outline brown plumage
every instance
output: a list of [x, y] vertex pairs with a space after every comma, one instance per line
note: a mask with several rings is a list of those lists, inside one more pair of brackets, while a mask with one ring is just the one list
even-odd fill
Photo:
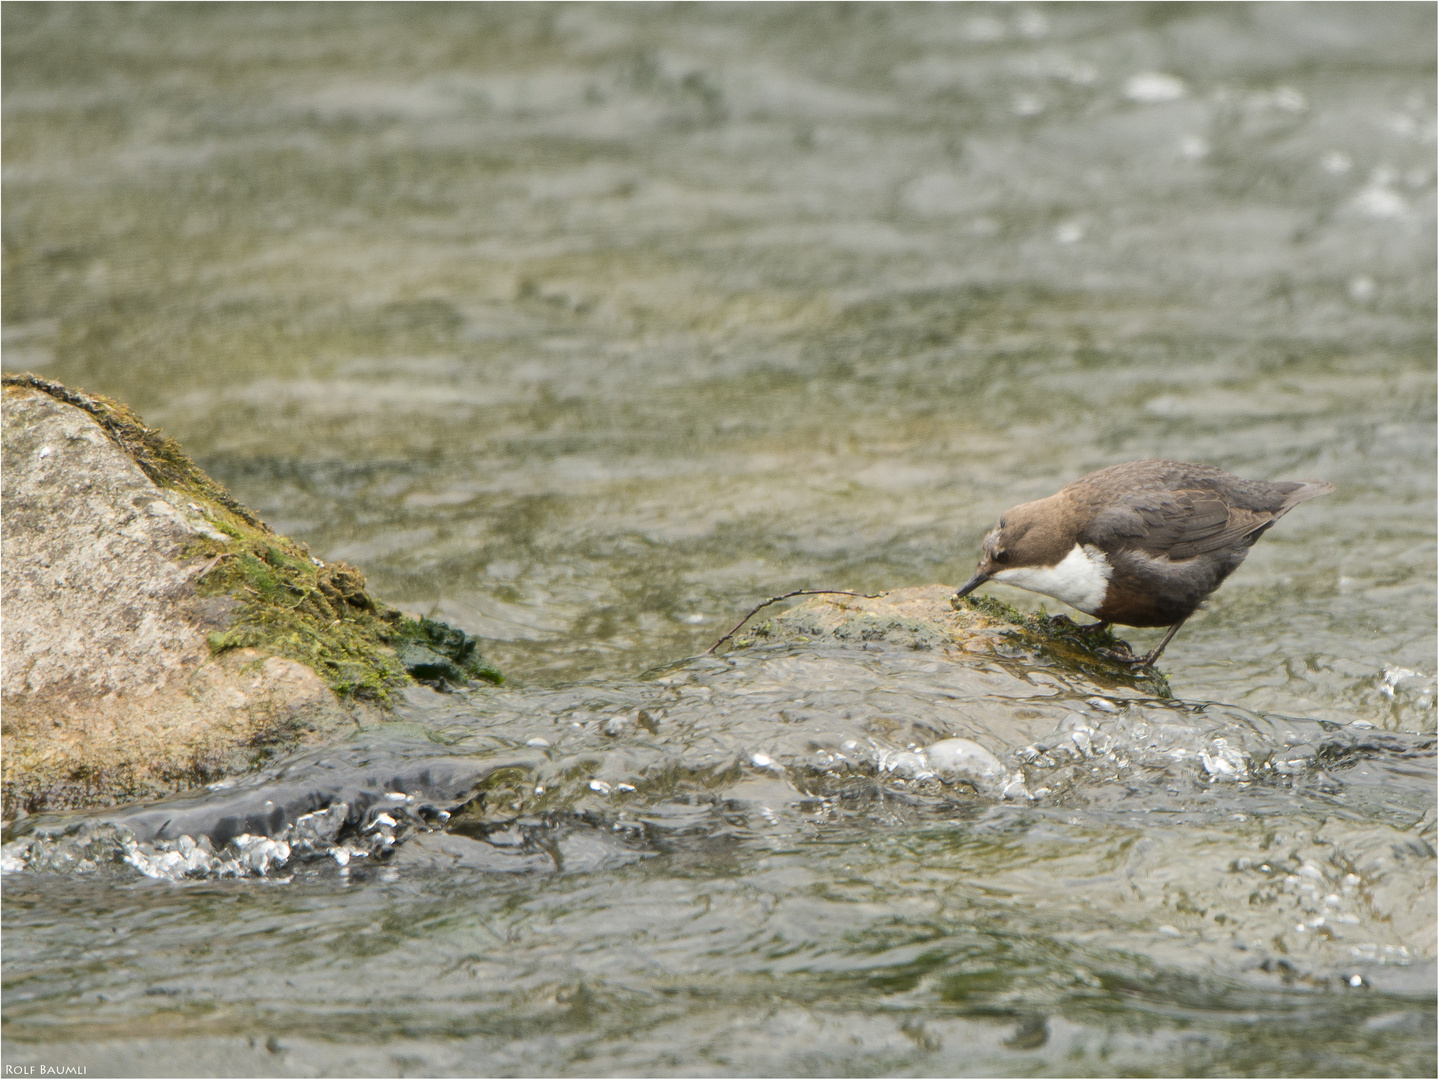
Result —
[[986, 581], [996, 580], [1053, 596], [1107, 623], [1141, 627], [1172, 626], [1156, 650], [1136, 663], [1152, 664], [1179, 627], [1243, 560], [1254, 542], [1283, 515], [1303, 501], [1334, 491], [1334, 485], [1320, 481], [1249, 481], [1205, 465], [1145, 459], [1114, 466], [1084, 476], [1050, 497], [1013, 507], [984, 539], [978, 572], [956, 595], [962, 597]]

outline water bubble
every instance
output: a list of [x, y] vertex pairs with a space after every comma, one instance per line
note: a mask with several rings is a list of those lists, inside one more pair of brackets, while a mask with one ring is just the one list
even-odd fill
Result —
[[1373, 279], [1366, 276], [1359, 276], [1352, 279], [1348, 285], [1348, 294], [1354, 300], [1364, 302], [1372, 299], [1376, 295], [1377, 287]]
[[1271, 99], [1275, 107], [1283, 111], [1294, 113], [1304, 112], [1307, 107], [1307, 101], [1302, 93], [1292, 87], [1280, 86], [1274, 92]]
[[965, 24], [964, 31], [966, 37], [973, 42], [991, 42], [1001, 40], [1005, 35], [1004, 24], [997, 19], [986, 16], [971, 17]]
[[1012, 103], [1012, 110], [1017, 117], [1031, 117], [1040, 115], [1044, 110], [1044, 105], [1041, 99], [1032, 94], [1022, 93], [1015, 96]]
[[612, 717], [604, 721], [600, 728], [603, 735], [610, 737], [617, 737], [625, 733], [628, 725], [628, 717], [621, 715]]
[[1408, 204], [1404, 197], [1390, 187], [1395, 179], [1393, 171], [1383, 166], [1374, 170], [1365, 186], [1354, 197], [1351, 204], [1357, 211], [1367, 216], [1380, 219], [1394, 219], [1406, 216], [1409, 209]]
[[1347, 174], [1352, 168], [1354, 163], [1351, 155], [1339, 150], [1330, 150], [1324, 154], [1321, 160], [1321, 167], [1328, 173], [1338, 176]]
[[0, 850], [0, 873], [9, 873], [23, 871], [26, 866], [26, 856], [29, 852], [30, 844], [29, 839], [21, 839], [4, 845]]
[[1208, 751], [1200, 751], [1199, 756], [1206, 773], [1213, 779], [1232, 778], [1241, 779], [1248, 776], [1248, 763], [1246, 755], [1239, 749], [1229, 746], [1227, 740], [1221, 737], [1214, 739]]
[[1123, 94], [1127, 99], [1140, 104], [1157, 104], [1175, 101], [1184, 97], [1187, 92], [1184, 82], [1175, 76], [1159, 72], [1143, 72], [1132, 76], [1124, 83]]
[[1405, 138], [1415, 135], [1418, 129], [1418, 125], [1414, 118], [1407, 114], [1402, 113], [1392, 115], [1388, 121], [1390, 129], [1398, 136]]
[[1406, 668], [1385, 665], [1382, 675], [1382, 683], [1378, 689], [1388, 697], [1393, 699], [1396, 689], [1406, 680], [1423, 678], [1420, 672]]
[[998, 758], [986, 748], [970, 739], [953, 738], [937, 742], [926, 748], [925, 753], [931, 767], [942, 776], [952, 776], [958, 778], [972, 777], [987, 780], [1003, 775], [1004, 768]]
[[239, 849], [240, 856], [237, 862], [245, 868], [262, 875], [271, 865], [282, 865], [288, 861], [290, 854], [290, 845], [283, 841], [274, 840], [268, 837], [251, 836], [246, 834], [235, 838], [232, 842], [233, 846]]
[[939, 741], [918, 752], [928, 765], [927, 776], [937, 775], [946, 784], [967, 783], [982, 795], [1008, 800], [1017, 799], [1029, 800], [1038, 797], [1027, 789], [1023, 772], [1018, 770], [1007, 773], [999, 759], [985, 747], [969, 739], [953, 738]]
[[1203, 137], [1193, 134], [1188, 134], [1181, 137], [1179, 148], [1181, 156], [1188, 160], [1196, 161], [1201, 160], [1208, 156], [1210, 152], [1210, 147], [1208, 143]]
[[1016, 27], [1021, 35], [1032, 38], [1037, 38], [1045, 36], [1049, 30], [1048, 20], [1038, 11], [1031, 9], [1023, 9], [1016, 18]]
[[885, 772], [891, 772], [903, 779], [919, 780], [931, 778], [936, 774], [930, 768], [924, 755], [910, 751], [891, 752], [881, 753], [879, 763], [880, 769]]
[[1283, 775], [1293, 775], [1304, 771], [1313, 765], [1317, 757], [1317, 752], [1313, 746], [1303, 745], [1289, 748], [1275, 754], [1271, 761], [1274, 770]]

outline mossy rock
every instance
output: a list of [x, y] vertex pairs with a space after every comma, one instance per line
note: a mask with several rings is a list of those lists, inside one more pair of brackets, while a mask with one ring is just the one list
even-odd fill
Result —
[[28, 373], [3, 376], [4, 385], [35, 389], [87, 412], [155, 485], [183, 496], [211, 527], [185, 550], [184, 556], [207, 561], [196, 576], [196, 591], [203, 597], [228, 597], [234, 602], [226, 628], [209, 633], [209, 646], [216, 655], [243, 648], [295, 660], [313, 669], [338, 696], [388, 705], [397, 691], [416, 681], [448, 689], [474, 681], [501, 683], [502, 675], [482, 659], [477, 641], [459, 629], [425, 618], [415, 619], [370, 597], [362, 572], [342, 562], [325, 563], [313, 557], [307, 546], [275, 532], [191, 460], [176, 441], [148, 425], [123, 403]]
[[1154, 668], [1136, 669], [1117, 661], [1108, 653], [1128, 654], [1132, 652], [1128, 642], [1114, 634], [1111, 626], [1101, 630], [1085, 629], [1065, 615], [1050, 616], [1042, 606], [1038, 613], [1021, 610], [991, 596], [971, 594], [950, 603], [955, 609], [976, 612], [1004, 625], [1003, 633], [1011, 640], [1035, 649], [1058, 661], [1086, 674], [1109, 678], [1118, 677], [1150, 690], [1158, 697], [1172, 697], [1167, 677]]
[[818, 595], [777, 616], [757, 624], [735, 640], [737, 648], [770, 642], [823, 639], [846, 644], [882, 643], [917, 650], [953, 650], [959, 655], [1004, 656], [1008, 654], [1109, 685], [1126, 687], [1161, 698], [1171, 696], [1166, 676], [1152, 668], [1134, 669], [1107, 654], [1128, 652], [1128, 645], [1109, 631], [1084, 630], [1066, 616], [1025, 612], [988, 596], [970, 596], [953, 602], [953, 586], [935, 585], [895, 590], [872, 597], [839, 593]]

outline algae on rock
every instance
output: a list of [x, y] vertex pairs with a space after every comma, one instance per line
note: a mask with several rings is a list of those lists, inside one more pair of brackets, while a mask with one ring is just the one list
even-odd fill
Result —
[[460, 630], [425, 618], [415, 619], [375, 600], [365, 590], [365, 579], [359, 571], [343, 562], [323, 563], [310, 555], [307, 547], [272, 532], [232, 527], [216, 522], [228, 539], [198, 538], [186, 553], [208, 559], [197, 586], [201, 595], [234, 596], [240, 603], [228, 627], [207, 636], [215, 654], [238, 648], [253, 648], [298, 660], [315, 670], [338, 695], [389, 704], [395, 691], [415, 681], [462, 685], [471, 679], [499, 683], [503, 677], [480, 657], [477, 642]]
[[769, 641], [828, 638], [838, 642], [887, 642], [918, 650], [944, 648], [989, 655], [1008, 650], [1024, 655], [1027, 664], [1046, 660], [1058, 670], [1167, 698], [1171, 696], [1167, 678], [1153, 669], [1134, 670], [1098, 650], [1128, 647], [1110, 632], [1085, 631], [1067, 617], [1027, 613], [991, 597], [967, 597], [953, 604], [954, 586], [934, 585], [894, 590], [874, 597], [828, 594], [815, 595], [791, 609], [758, 624], [734, 641], [739, 648]]
[[302, 544], [276, 533], [195, 465], [177, 445], [120, 403], [29, 374], [3, 377], [3, 429], [5, 462], [3, 599], [4, 813], [107, 803], [183, 790], [253, 766], [275, 753], [353, 726], [364, 710], [383, 707], [416, 678], [438, 686], [501, 678], [479, 655], [476, 642], [459, 630], [404, 614], [369, 597], [361, 572], [342, 563], [321, 563]]

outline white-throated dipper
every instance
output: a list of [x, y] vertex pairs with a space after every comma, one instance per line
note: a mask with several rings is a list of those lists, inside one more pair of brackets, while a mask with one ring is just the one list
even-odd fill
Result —
[[1153, 664], [1182, 624], [1242, 562], [1258, 537], [1298, 503], [1335, 491], [1333, 484], [1320, 481], [1250, 481], [1207, 465], [1144, 459], [1109, 467], [1084, 476], [1047, 498], [1019, 505], [1004, 513], [982, 542], [982, 556], [975, 576], [955, 594], [958, 600], [990, 579], [1050, 596], [1099, 619], [1099, 628], [1114, 623], [1137, 627], [1171, 627], [1157, 647], [1148, 656], [1128, 662], [1145, 666]]

